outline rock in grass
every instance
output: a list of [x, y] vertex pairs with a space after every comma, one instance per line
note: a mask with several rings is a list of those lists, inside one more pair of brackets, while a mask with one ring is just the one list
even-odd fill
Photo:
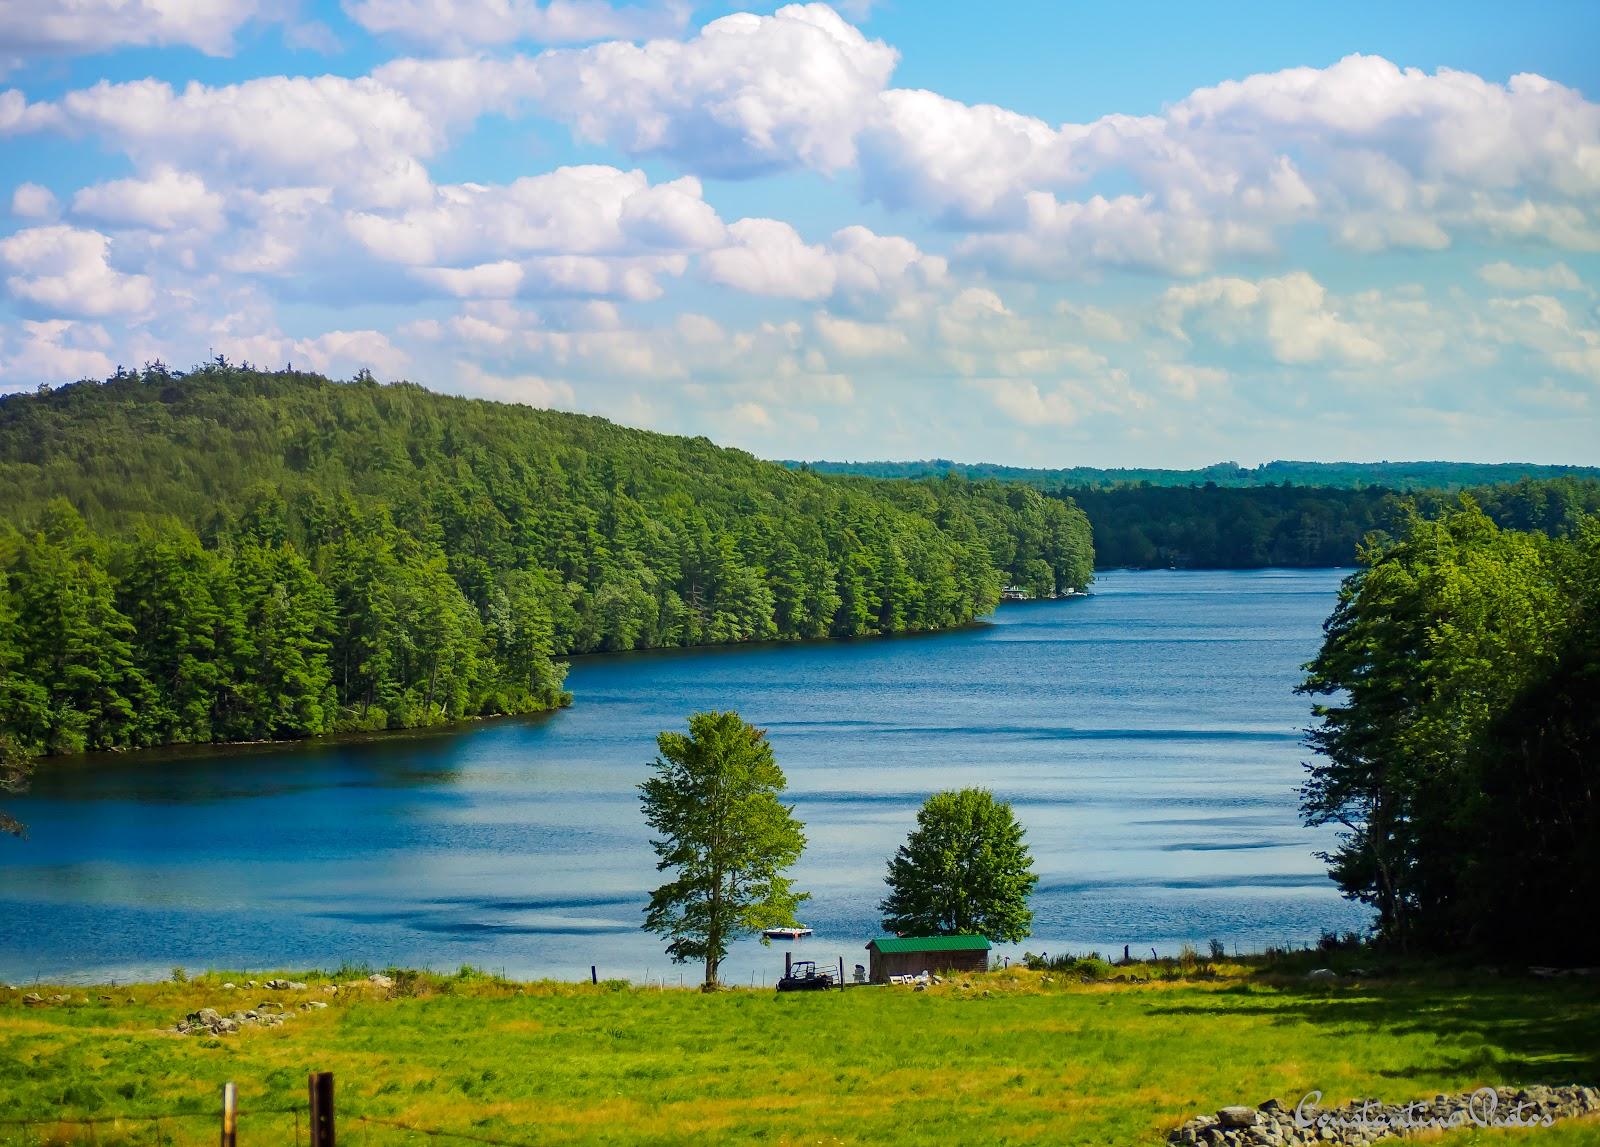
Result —
[[1225, 1107], [1217, 1112], [1218, 1121], [1222, 1126], [1230, 1128], [1242, 1128], [1254, 1126], [1257, 1122], [1258, 1117], [1256, 1109], [1242, 1105]]
[[1333, 982], [1339, 979], [1338, 974], [1330, 969], [1322, 968], [1311, 971], [1307, 974], [1306, 979], [1313, 982]]
[[372, 973], [368, 978], [369, 982], [376, 987], [385, 989], [392, 988], [394, 984], [393, 978], [381, 973]]

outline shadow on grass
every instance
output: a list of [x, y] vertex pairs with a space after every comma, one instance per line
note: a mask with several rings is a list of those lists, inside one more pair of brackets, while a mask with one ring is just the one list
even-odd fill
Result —
[[1406, 1080], [1450, 1074], [1480, 1077], [1499, 1075], [1505, 1085], [1600, 1083], [1600, 986], [1567, 981], [1559, 984], [1496, 981], [1470, 984], [1374, 983], [1335, 987], [1319, 985], [1244, 985], [1219, 991], [1208, 1005], [1156, 1006], [1151, 1014], [1202, 1018], [1229, 1015], [1248, 1017], [1279, 1025], [1302, 1024], [1395, 1037], [1426, 1036], [1436, 1049], [1437, 1062], [1381, 1071], [1384, 1077]]

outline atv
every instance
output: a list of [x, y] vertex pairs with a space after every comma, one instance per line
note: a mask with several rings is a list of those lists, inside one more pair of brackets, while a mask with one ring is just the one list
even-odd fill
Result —
[[833, 974], [827, 971], [818, 971], [814, 961], [806, 960], [794, 962], [787, 975], [780, 979], [777, 984], [777, 991], [817, 991], [828, 990], [836, 986]]

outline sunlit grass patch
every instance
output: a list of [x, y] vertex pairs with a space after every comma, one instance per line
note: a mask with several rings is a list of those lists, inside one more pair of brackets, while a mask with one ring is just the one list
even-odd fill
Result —
[[[193, 1113], [197, 1118], [96, 1126], [95, 1144], [186, 1147], [213, 1142], [216, 1095], [225, 1079], [240, 1085], [243, 1142], [292, 1143], [293, 1115], [273, 1111], [304, 1104], [307, 1072], [331, 1069], [337, 1079], [341, 1145], [396, 1147], [417, 1135], [357, 1120], [359, 1115], [522, 1143], [886, 1142], [1151, 1143], [1192, 1113], [1275, 1096], [1291, 1103], [1313, 1088], [1339, 1099], [1370, 1094], [1397, 1101], [1486, 1085], [1600, 1081], [1600, 985], [1445, 975], [1311, 986], [1299, 978], [1164, 978], [1121, 984], [1023, 968], [979, 976], [955, 976], [930, 989], [872, 988], [802, 995], [743, 990], [712, 995], [579, 984], [518, 984], [482, 974], [407, 974], [387, 990], [358, 979], [304, 976], [305, 991], [223, 990], [234, 975], [70, 993], [91, 1002], [25, 1009], [18, 993], [0, 993], [0, 1107], [39, 1119], [28, 1141], [92, 1142], [84, 1130], [48, 1122], [72, 1117]], [[213, 1039], [174, 1036], [171, 1024], [197, 1007], [246, 1008], [271, 998], [294, 1014], [284, 1025]], [[1593, 1126], [1536, 1132], [1539, 1147], [1600, 1141]], [[1445, 1142], [1499, 1144], [1501, 1136], [1457, 1136]], [[325, 1009], [298, 1010], [309, 999], [328, 1003]]]

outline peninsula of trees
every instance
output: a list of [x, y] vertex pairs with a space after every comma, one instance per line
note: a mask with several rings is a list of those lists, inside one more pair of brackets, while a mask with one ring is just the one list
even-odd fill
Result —
[[434, 394], [418, 386], [236, 368], [220, 361], [182, 375], [159, 366], [0, 400], [0, 747], [33, 755], [185, 742], [297, 737], [338, 730], [412, 727], [477, 715], [536, 711], [564, 704], [562, 655], [594, 651], [899, 633], [961, 625], [991, 610], [1007, 583], [1048, 595], [1087, 585], [1094, 567], [1088, 522], [1074, 504], [1022, 486], [956, 479], [904, 484], [797, 472], [712, 443], [623, 428], [602, 419]]

